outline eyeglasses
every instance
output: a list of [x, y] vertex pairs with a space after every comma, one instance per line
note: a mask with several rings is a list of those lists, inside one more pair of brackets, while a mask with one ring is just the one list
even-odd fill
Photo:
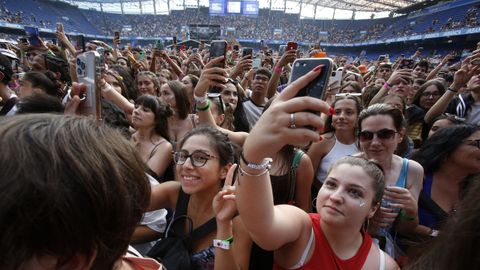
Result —
[[334, 97], [349, 97], [347, 96], [361, 97], [362, 95], [362, 93], [339, 93], [334, 95], [336, 96]]
[[201, 167], [205, 165], [208, 160], [216, 158], [217, 157], [208, 154], [204, 152], [197, 150], [190, 154], [189, 155], [187, 151], [183, 151], [175, 152], [174, 155], [174, 160], [177, 165], [183, 165], [186, 161], [189, 157], [194, 168], [195, 167]]
[[480, 139], [476, 139], [478, 140], [467, 140], [465, 141], [467, 145], [474, 146], [476, 146], [479, 150], [480, 148]]
[[207, 95], [208, 99], [212, 100], [213, 102], [217, 102], [218, 100], [218, 103], [215, 103], [219, 106], [219, 110], [220, 108], [222, 114], [225, 114], [225, 110], [226, 110], [225, 106], [221, 97], [221, 93], [208, 93]]
[[397, 131], [389, 129], [382, 129], [376, 132], [367, 131], [363, 131], [359, 132], [359, 140], [362, 141], [369, 141], [373, 139], [375, 134], [376, 134], [378, 139], [383, 140], [388, 140], [393, 138], [393, 137], [397, 132]]
[[428, 97], [433, 96], [431, 97], [436, 97], [440, 96], [440, 93], [438, 92], [423, 92], [422, 95], [424, 97]]

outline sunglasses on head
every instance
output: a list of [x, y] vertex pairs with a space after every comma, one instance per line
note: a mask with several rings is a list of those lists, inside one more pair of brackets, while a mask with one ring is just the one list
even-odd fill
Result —
[[376, 132], [367, 131], [363, 131], [359, 132], [359, 140], [362, 141], [369, 141], [373, 139], [375, 134], [376, 134], [378, 139], [383, 140], [388, 140], [393, 138], [393, 137], [397, 132], [397, 131], [390, 129], [382, 129]]

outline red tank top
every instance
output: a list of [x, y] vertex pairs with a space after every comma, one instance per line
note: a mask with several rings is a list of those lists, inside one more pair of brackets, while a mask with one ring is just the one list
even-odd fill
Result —
[[[331, 248], [320, 226], [320, 218], [319, 214], [311, 213], [309, 215], [311, 219], [315, 237], [315, 249], [309, 261], [307, 262], [301, 267], [296, 269], [307, 270], [325, 269], [332, 270], [360, 270], [364, 265], [369, 253], [372, 244], [372, 240], [369, 234], [363, 232], [363, 243], [357, 252], [353, 257], [346, 260], [343, 260], [338, 257]], [[276, 264], [273, 269], [276, 270], [283, 270]]]

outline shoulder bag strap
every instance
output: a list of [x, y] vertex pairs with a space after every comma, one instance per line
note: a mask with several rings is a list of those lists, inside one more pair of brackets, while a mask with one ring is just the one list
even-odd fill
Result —
[[288, 200], [290, 202], [294, 202], [295, 197], [295, 193], [297, 170], [300, 163], [301, 159], [304, 154], [304, 152], [300, 150], [296, 150], [294, 157], [292, 161], [292, 164], [289, 176], [289, 180], [290, 184]]

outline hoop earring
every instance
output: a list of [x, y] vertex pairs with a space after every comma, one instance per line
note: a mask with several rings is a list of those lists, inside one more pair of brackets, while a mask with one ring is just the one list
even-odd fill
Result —
[[316, 204], [317, 198], [316, 196], [312, 201], [312, 205], [314, 209], [316, 208]]

